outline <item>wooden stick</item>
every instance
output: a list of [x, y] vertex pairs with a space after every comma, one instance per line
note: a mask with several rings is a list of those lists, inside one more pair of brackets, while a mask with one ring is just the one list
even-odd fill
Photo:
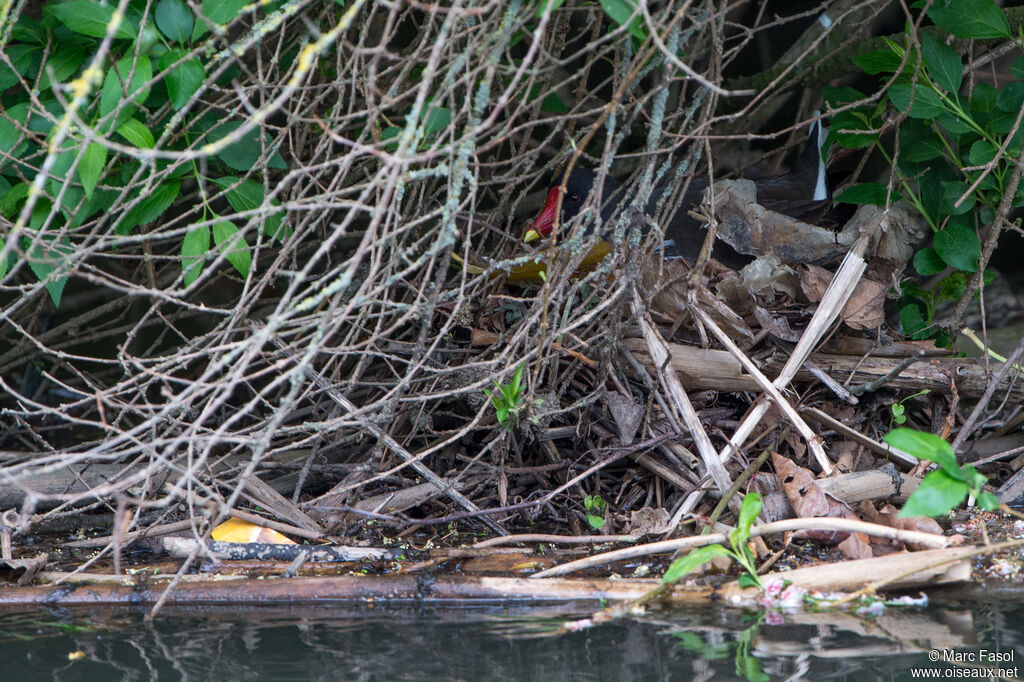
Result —
[[[638, 292], [634, 289], [632, 306], [634, 315], [638, 322], [656, 371], [666, 389], [667, 397], [682, 417], [694, 441], [699, 455], [712, 479], [723, 494], [731, 488], [732, 481], [721, 459], [717, 456], [714, 447], [675, 372], [666, 369], [670, 357], [665, 342], [658, 331], [648, 319], [645, 309]], [[739, 507], [739, 499], [729, 505], [738, 511]]]
[[696, 305], [692, 310], [704, 325], [709, 328], [721, 344], [730, 352], [757, 383], [759, 388], [769, 396], [784, 415], [788, 418], [804, 439], [825, 475], [829, 476], [833, 474], [833, 468], [824, 450], [820, 436], [813, 432], [796, 410], [774, 385], [743, 352], [710, 316]]
[[[800, 368], [837, 318], [867, 267], [863, 256], [871, 237], [887, 215], [881, 211], [872, 224], [863, 230], [858, 240], [847, 254], [836, 274], [829, 285], [807, 327], [786, 363], [773, 383], [778, 390], [788, 386]], [[751, 409], [719, 456], [725, 461], [735, 452], [739, 452], [768, 409], [769, 403], [763, 400]]]
[[[428, 481], [433, 484], [447, 496], [466, 510], [472, 512], [480, 511], [479, 507], [463, 495], [421, 461], [421, 457], [412, 454], [373, 421], [365, 417], [358, 416], [358, 407], [343, 395], [318, 372], [308, 366], [302, 366], [303, 373], [349, 414], [356, 415], [362, 426], [376, 437], [388, 448], [416, 470]], [[486, 515], [479, 517], [490, 528], [501, 535], [508, 535], [508, 531]], [[274, 344], [291, 359], [297, 360], [295, 353], [277, 338], [272, 337]], [[257, 323], [252, 324], [258, 328]]]
[[[800, 530], [825, 530], [864, 533], [868, 535], [939, 548], [947, 547], [950, 538], [929, 533], [902, 530], [887, 526], [860, 521], [828, 517], [824, 518], [801, 518], [778, 521], [751, 527], [751, 537]], [[534, 574], [530, 578], [540, 578], [562, 575], [611, 562], [683, 549], [727, 542], [727, 536], [721, 532], [705, 535], [661, 541], [607, 552], [553, 567]]]

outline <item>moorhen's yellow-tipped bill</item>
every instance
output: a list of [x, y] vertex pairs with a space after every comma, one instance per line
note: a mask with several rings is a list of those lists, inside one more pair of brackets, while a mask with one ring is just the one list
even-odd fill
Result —
[[[596, 176], [594, 171], [586, 169], [575, 169], [570, 175], [566, 183], [566, 192], [562, 202], [562, 225], [577, 214], [590, 193]], [[534, 227], [528, 231], [524, 237], [524, 241], [529, 242], [549, 235], [553, 229], [556, 219], [561, 177], [557, 177], [555, 184], [548, 191], [545, 204], [541, 212], [534, 221]], [[608, 196], [621, 185], [612, 178], [607, 178], [605, 188], [604, 195]]]
[[[824, 137], [822, 125], [817, 122], [810, 131], [810, 139], [791, 170], [785, 174], [757, 182], [758, 204], [798, 219], [821, 207], [828, 197], [825, 179], [825, 170], [820, 150]], [[695, 259], [703, 243], [704, 233], [701, 223], [689, 215], [689, 209], [699, 203], [708, 184], [705, 178], [693, 178], [672, 221], [665, 228], [666, 257], [683, 257], [689, 260]], [[562, 201], [560, 224], [565, 224], [578, 214], [590, 193], [596, 179], [596, 173], [589, 169], [574, 169], [566, 181], [566, 191]], [[557, 176], [547, 195], [545, 205], [524, 237], [524, 241], [529, 242], [549, 235], [554, 227], [558, 211], [561, 176]], [[619, 181], [609, 175], [604, 181], [600, 207], [602, 222], [607, 225], [626, 202]], [[714, 256], [723, 262], [737, 263], [744, 258], [719, 241], [715, 246]], [[656, 187], [651, 194], [652, 198], [645, 208], [649, 216], [654, 214], [658, 198], [663, 195], [668, 187]]]

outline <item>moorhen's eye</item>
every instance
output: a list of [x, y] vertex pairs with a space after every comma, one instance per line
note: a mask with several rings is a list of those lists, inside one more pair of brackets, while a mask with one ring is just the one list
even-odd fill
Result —
[[574, 203], [579, 203], [581, 199], [579, 195], [575, 193], [573, 193], [569, 195], [569, 200]]

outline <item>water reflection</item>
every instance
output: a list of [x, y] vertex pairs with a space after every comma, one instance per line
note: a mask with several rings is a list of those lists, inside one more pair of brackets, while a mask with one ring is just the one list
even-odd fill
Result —
[[578, 607], [393, 608], [320, 605], [315, 607], [219, 608], [167, 608], [153, 624], [143, 623], [143, 611], [99, 609], [8, 612], [0, 615], [0, 649], [3, 653], [3, 679], [18, 680], [230, 680], [736, 680], [910, 680], [913, 668], [965, 667], [965, 663], [930, 662], [927, 652], [999, 650], [1021, 662], [1024, 612], [1016, 606], [890, 611], [873, 620], [845, 614], [792, 613], [781, 619], [726, 610], [666, 614], [656, 611], [644, 617], [563, 635], [558, 628], [565, 618], [586, 615], [586, 609]]

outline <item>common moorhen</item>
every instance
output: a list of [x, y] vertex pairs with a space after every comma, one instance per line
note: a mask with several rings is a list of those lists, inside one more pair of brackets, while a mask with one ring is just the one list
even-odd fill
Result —
[[[781, 175], [757, 181], [757, 200], [763, 207], [800, 219], [822, 207], [828, 198], [825, 180], [825, 170], [820, 151], [824, 137], [821, 123], [815, 123], [811, 129], [808, 142], [790, 171]], [[673, 219], [664, 231], [666, 257], [681, 257], [694, 261], [703, 243], [705, 234], [701, 223], [689, 215], [689, 209], [700, 203], [708, 182], [706, 178], [692, 178]], [[566, 183], [566, 194], [562, 201], [561, 224], [565, 224], [579, 213], [586, 201], [596, 180], [596, 172], [589, 169], [577, 168], [571, 172]], [[562, 177], [558, 174], [549, 189], [544, 207], [525, 236], [524, 241], [531, 241], [550, 234], [554, 226]], [[608, 175], [604, 181], [600, 205], [603, 229], [610, 229], [614, 224], [611, 220], [627, 202], [621, 182]], [[729, 265], [741, 265], [752, 260], [738, 254], [720, 239], [715, 246], [712, 256]], [[658, 200], [668, 188], [663, 186], [654, 189], [646, 206], [646, 213], [653, 216]]]

